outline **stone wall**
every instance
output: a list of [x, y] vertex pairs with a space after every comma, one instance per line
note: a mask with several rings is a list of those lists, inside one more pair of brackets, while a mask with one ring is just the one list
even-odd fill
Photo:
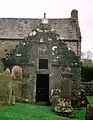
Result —
[[6, 49], [8, 53], [13, 49], [15, 49], [15, 46], [20, 42], [18, 40], [14, 40], [13, 42], [13, 40], [9, 40], [5, 39], [6, 40], [0, 40], [0, 72], [4, 71], [3, 70], [3, 66], [4, 67], [2, 63], [1, 58], [5, 57], [5, 56], [6, 51], [5, 53]]
[[76, 53], [76, 56], [78, 54], [78, 50], [77, 49], [78, 45], [76, 41], [71, 41], [73, 42], [69, 41], [67, 42], [66, 42], [69, 49], [70, 49]]
[[[18, 44], [20, 40], [9, 40], [5, 39], [7, 40], [0, 40], [0, 70], [2, 73], [3, 69], [3, 65], [1, 59], [2, 58], [4, 57], [6, 52], [4, 51], [7, 50], [8, 54], [13, 48], [14, 50], [17, 44], [18, 46]], [[76, 54], [77, 56], [77, 54], [80, 55], [80, 50], [81, 52], [80, 45], [82, 44], [79, 44], [79, 47], [77, 43], [78, 42], [72, 41], [73, 42], [69, 41], [71, 42], [68, 41], [66, 42], [69, 48], [70, 47]], [[31, 58], [31, 63], [33, 61]], [[31, 48], [32, 50], [34, 49], [32, 48]], [[32, 56], [31, 56], [32, 58], [34, 57]], [[33, 55], [32, 53], [31, 55]], [[79, 52], [78, 53], [78, 51], [79, 51]], [[29, 62], [30, 62], [30, 61], [29, 60]]]
[[13, 95], [15, 94], [12, 94], [13, 88], [13, 80], [9, 71], [8, 70], [4, 71], [6, 72], [0, 73], [0, 103], [9, 104], [11, 104], [12, 95]]
[[[60, 89], [61, 85], [61, 84], [62, 80], [61, 82], [59, 78], [61, 73], [62, 72], [59, 66], [55, 65], [52, 65], [51, 69], [50, 78], [50, 88], [52, 89], [56, 89], [54, 88]], [[58, 80], [57, 81], [57, 79], [58, 79]]]
[[93, 96], [93, 82], [81, 82], [81, 89], [84, 89], [86, 93], [87, 96]]
[[5, 50], [9, 51], [8, 52], [9, 54], [10, 50], [11, 50], [15, 48], [15, 47], [19, 42], [19, 40], [9, 40], [5, 39], [7, 40], [0, 40], [0, 58], [4, 57]]
[[[22, 90], [22, 96], [23, 98], [27, 98], [30, 100], [28, 101], [35, 102], [36, 90], [36, 80], [35, 76], [36, 78], [36, 73], [35, 68], [36, 70], [35, 66], [31, 65], [33, 66], [30, 65], [32, 61], [32, 58], [31, 61], [29, 61], [29, 65], [25, 66], [24, 71], [25, 69], [24, 73], [25, 73], [22, 85], [21, 84]], [[54, 65], [52, 67], [51, 65], [50, 78], [50, 91], [56, 87], [56, 88], [60, 88], [61, 86], [62, 81], [59, 81], [62, 79], [59, 79], [57, 80], [58, 77], [60, 77], [60, 72], [61, 74], [60, 67], [61, 66]], [[1, 48], [0, 50], [2, 51], [1, 54], [1, 58], [4, 57], [5, 50], [6, 48], [9, 52], [12, 48], [13, 50], [15, 47], [19, 42], [18, 40], [13, 41], [9, 40], [3, 41], [2, 39], [1, 44], [2, 42]], [[74, 52], [77, 53], [77, 42], [67, 42], [68, 46], [71, 47]], [[29, 51], [32, 53], [30, 54], [34, 53], [32, 52], [31, 51], [34, 51], [34, 48]], [[3, 69], [3, 65], [1, 67], [0, 65], [1, 69]], [[20, 95], [17, 94], [18, 98]], [[33, 58], [35, 57], [31, 57]], [[6, 47], [3, 47], [4, 46]], [[1, 63], [2, 65], [2, 62]]]
[[23, 98], [27, 98], [29, 101], [30, 102], [35, 102], [36, 92], [36, 77], [34, 65], [29, 65], [31, 64], [27, 65], [23, 68], [23, 73], [24, 77], [23, 75], [22, 89], [22, 96]]

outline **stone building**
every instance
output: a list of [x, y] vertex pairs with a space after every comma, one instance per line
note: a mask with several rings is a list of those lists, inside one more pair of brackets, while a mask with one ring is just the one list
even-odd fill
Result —
[[[58, 44], [59, 39], [65, 43], [67, 44], [68, 50], [70, 49], [74, 52], [76, 56], [80, 56], [81, 52], [81, 34], [78, 19], [78, 11], [76, 10], [72, 10], [71, 13], [71, 18], [55, 19], [48, 19], [46, 18], [46, 14], [44, 14], [44, 18], [42, 20], [40, 19], [12, 18], [0, 18], [0, 59], [4, 57], [7, 50], [8, 54], [12, 49], [15, 49], [16, 45], [19, 45], [19, 43], [23, 42], [24, 46], [25, 44], [24, 40], [31, 40], [31, 45], [29, 51], [29, 60], [26, 65], [25, 64], [24, 71], [25, 75], [28, 74], [28, 76], [25, 76], [23, 82], [23, 87], [22, 87], [24, 92], [23, 96], [29, 99], [29, 101], [35, 102], [38, 101], [48, 101], [50, 94], [51, 89], [54, 89], [58, 83], [60, 84], [61, 81], [57, 81], [57, 79], [61, 72], [60, 67], [60, 66], [55, 58], [54, 56], [53, 58], [53, 51], [56, 47], [57, 42]], [[56, 31], [60, 35], [57, 41], [57, 37], [56, 36], [56, 40], [52, 39], [49, 39], [49, 35], [48, 33], [46, 38], [43, 33], [48, 31], [49, 29], [50, 28], [46, 28], [45, 31], [39, 30], [37, 26], [39, 23], [39, 28], [43, 25], [48, 27], [49, 24], [51, 27], [51, 31]], [[3, 69], [3, 65], [1, 61], [0, 63], [0, 68], [1, 72]], [[78, 80], [75, 84], [81, 83], [80, 82], [80, 76]], [[35, 36], [37, 37], [34, 37], [30, 39], [30, 36]], [[39, 31], [37, 36], [37, 34], [36, 31]]]

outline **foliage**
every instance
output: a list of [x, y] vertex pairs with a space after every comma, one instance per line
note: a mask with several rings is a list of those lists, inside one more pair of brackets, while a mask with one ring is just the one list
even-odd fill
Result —
[[81, 70], [82, 80], [82, 82], [89, 82], [93, 80], [93, 66], [83, 66]]
[[89, 67], [93, 66], [93, 61], [90, 59], [83, 59], [82, 63], [82, 67]]
[[82, 63], [82, 67], [81, 72], [82, 79], [80, 79], [84, 82], [91, 82], [89, 81], [93, 80], [93, 74], [92, 76], [93, 72], [93, 61], [91, 59], [87, 60], [89, 59], [84, 59]]
[[91, 51], [87, 51], [85, 52], [81, 52], [81, 58], [83, 59], [87, 59], [88, 60], [92, 58], [93, 57], [93, 53]]
[[58, 61], [64, 71], [65, 68], [72, 68], [70, 69], [78, 67], [82, 64], [80, 64], [80, 58], [75, 54], [76, 53], [71, 50], [69, 50], [66, 43], [62, 41], [59, 41], [59, 44], [57, 46], [57, 50], [56, 48], [55, 54], [58, 58]]

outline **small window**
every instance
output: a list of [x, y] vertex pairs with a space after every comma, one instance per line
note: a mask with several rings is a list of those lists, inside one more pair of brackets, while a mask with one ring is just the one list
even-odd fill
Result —
[[48, 69], [48, 59], [39, 59], [39, 69]]
[[27, 24], [27, 21], [25, 21], [25, 24]]
[[5, 49], [3, 50], [6, 52], [9, 50]]

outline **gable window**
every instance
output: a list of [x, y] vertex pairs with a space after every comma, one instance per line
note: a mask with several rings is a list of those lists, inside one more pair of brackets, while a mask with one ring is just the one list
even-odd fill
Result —
[[39, 69], [48, 69], [48, 59], [39, 59]]

